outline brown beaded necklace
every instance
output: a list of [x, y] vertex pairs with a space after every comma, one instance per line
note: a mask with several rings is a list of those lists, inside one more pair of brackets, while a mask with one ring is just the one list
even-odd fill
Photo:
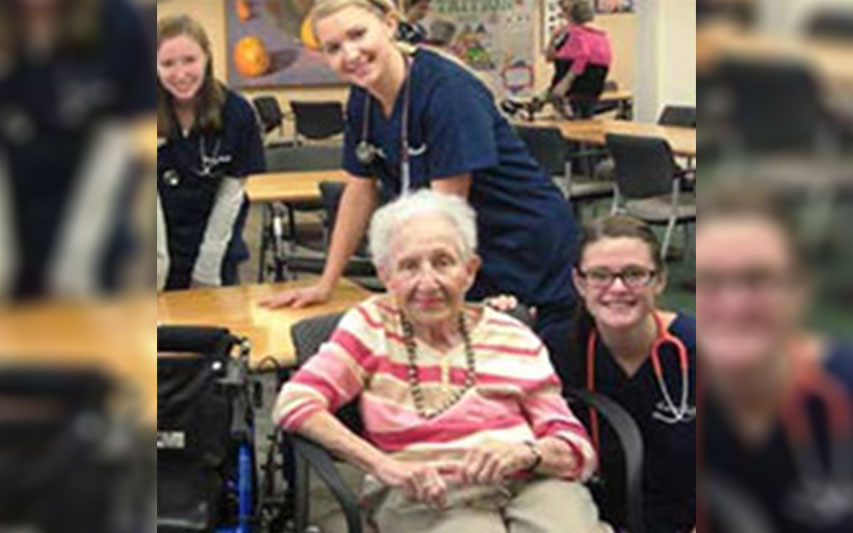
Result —
[[450, 398], [437, 409], [426, 409], [424, 395], [421, 383], [418, 376], [418, 370], [416, 364], [416, 345], [413, 325], [401, 314], [401, 322], [404, 335], [404, 342], [408, 356], [408, 378], [416, 410], [422, 418], [431, 419], [436, 417], [456, 404], [468, 390], [475, 385], [475, 358], [463, 311], [459, 316], [458, 321], [459, 332], [463, 338], [467, 366], [464, 384], [461, 390], [454, 390]]

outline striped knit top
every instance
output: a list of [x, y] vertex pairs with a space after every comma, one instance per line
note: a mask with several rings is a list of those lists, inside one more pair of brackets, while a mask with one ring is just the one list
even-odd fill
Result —
[[[277, 422], [289, 431], [297, 431], [305, 420], [321, 410], [335, 411], [358, 395], [365, 432], [364, 437], [379, 449], [402, 461], [428, 462], [445, 475], [451, 476], [458, 471], [466, 452], [492, 440], [520, 443], [549, 436], [557, 437], [567, 442], [576, 459], [575, 468], [560, 475], [568, 479], [587, 479], [596, 468], [596, 458], [587, 433], [560, 395], [561, 387], [543, 343], [525, 326], [511, 317], [487, 307], [480, 312], [472, 306], [468, 311], [473, 320], [482, 317], [470, 329], [471, 344], [475, 355], [476, 383], [451, 407], [432, 419], [424, 419], [416, 412], [408, 378], [408, 357], [404, 342], [399, 310], [388, 296], [374, 296], [346, 313], [334, 333], [281, 390], [274, 412]], [[438, 407], [464, 385], [467, 365], [464, 344], [442, 353], [417, 339], [416, 346], [418, 373], [427, 407]]]

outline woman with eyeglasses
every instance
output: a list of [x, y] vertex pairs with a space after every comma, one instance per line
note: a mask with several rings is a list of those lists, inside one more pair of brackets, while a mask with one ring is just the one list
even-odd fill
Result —
[[[658, 533], [689, 532], [695, 526], [696, 410], [695, 317], [659, 309], [656, 302], [666, 286], [667, 275], [657, 239], [649, 226], [631, 217], [616, 215], [597, 220], [587, 227], [581, 239], [578, 262], [572, 274], [579, 299], [578, 317], [571, 330], [550, 328], [541, 335], [551, 350], [551, 359], [565, 387], [593, 390], [611, 398], [627, 411], [637, 423], [644, 440], [643, 507], [646, 530]], [[622, 453], [615, 435], [591, 413], [578, 412], [585, 421], [600, 452], [602, 478], [607, 481], [594, 491], [604, 519], [610, 524], [625, 526], [625, 487], [617, 484], [624, 476], [624, 465], [620, 465]], [[492, 303], [500, 308], [511, 307], [512, 302], [505, 299]]]

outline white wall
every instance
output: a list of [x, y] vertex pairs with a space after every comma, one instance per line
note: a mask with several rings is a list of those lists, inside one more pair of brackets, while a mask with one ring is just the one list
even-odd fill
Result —
[[643, 0], [637, 3], [637, 28], [634, 53], [635, 61], [635, 83], [634, 87], [636, 119], [645, 122], [654, 122], [665, 105], [696, 105], [696, 3], [688, 0]]

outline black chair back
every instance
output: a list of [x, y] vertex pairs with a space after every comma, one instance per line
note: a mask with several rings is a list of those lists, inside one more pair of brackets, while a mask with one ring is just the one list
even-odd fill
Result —
[[309, 145], [283, 146], [266, 147], [265, 155], [268, 172], [330, 170], [337, 170], [342, 168], [343, 152], [343, 147], [339, 144], [328, 145], [324, 144], [313, 144]]
[[324, 139], [344, 132], [345, 126], [344, 113], [342, 104], [338, 101], [316, 102], [291, 101], [290, 105], [295, 117], [295, 126], [297, 134], [309, 139], [315, 140]]
[[658, 125], [669, 126], [678, 126], [696, 129], [697, 125], [697, 113], [695, 107], [685, 106], [671, 106], [667, 105], [663, 110], [658, 120]]
[[615, 161], [616, 177], [619, 193], [627, 199], [639, 199], [668, 194], [673, 191], [673, 183], [677, 170], [671, 148], [665, 139], [649, 137], [615, 134], [606, 134], [606, 144]]
[[260, 96], [253, 99], [253, 103], [260, 119], [265, 134], [281, 126], [284, 116], [277, 99], [271, 96]]
[[820, 100], [820, 91], [812, 73], [807, 66], [800, 63], [756, 61], [742, 59], [727, 61], [721, 68], [721, 82], [728, 91], [732, 103], [729, 111], [730, 117], [743, 148], [754, 152], [780, 152], [792, 150], [813, 150], [827, 121]]
[[835, 8], [824, 8], [814, 14], [807, 23], [806, 32], [809, 37], [842, 41], [849, 42], [853, 41], [853, 10], [849, 7], [842, 8], [838, 7]]
[[566, 143], [559, 129], [551, 127], [518, 126], [514, 128], [532, 156], [549, 176], [564, 176], [566, 169]]

